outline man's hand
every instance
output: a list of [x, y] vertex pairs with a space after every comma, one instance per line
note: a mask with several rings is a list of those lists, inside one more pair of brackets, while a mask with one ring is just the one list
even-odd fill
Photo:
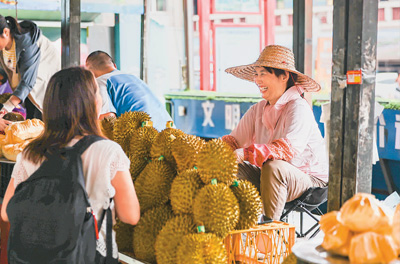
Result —
[[105, 118], [106, 117], [116, 117], [116, 114], [112, 112], [107, 112], [109, 113], [102, 114], [99, 116], [99, 120], [101, 120]]

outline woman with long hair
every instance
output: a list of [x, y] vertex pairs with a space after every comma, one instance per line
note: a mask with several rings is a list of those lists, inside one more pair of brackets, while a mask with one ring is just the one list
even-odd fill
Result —
[[[85, 136], [90, 135], [102, 136], [98, 121], [99, 112], [102, 104], [100, 93], [93, 75], [90, 71], [77, 67], [60, 70], [50, 79], [44, 100], [43, 109], [43, 119], [45, 126], [43, 134], [31, 142], [18, 157], [4, 198], [1, 213], [3, 220], [8, 221], [7, 208], [8, 203], [13, 196], [16, 188], [20, 183], [26, 180], [36, 171], [49, 155], [56, 153], [62, 148], [72, 146]], [[120, 146], [111, 140], [101, 140], [93, 143], [84, 151], [81, 157], [86, 190], [89, 197], [90, 204], [97, 219], [99, 219], [102, 212], [110, 206], [110, 199], [113, 199], [111, 207], [115, 214], [123, 222], [134, 225], [140, 220], [140, 210], [138, 201], [129, 171], [130, 162]], [[97, 251], [104, 256], [106, 255], [105, 225], [102, 225], [97, 244]], [[118, 253], [115, 240], [113, 240], [113, 257], [117, 259]]]
[[48, 81], [53, 74], [61, 69], [61, 57], [57, 49], [43, 34], [36, 24], [30, 21], [23, 21], [19, 24], [16, 19], [10, 16], [5, 17], [0, 15], [0, 68], [6, 72], [13, 93], [9, 100], [0, 107], [1, 112], [11, 112], [14, 107], [23, 102], [27, 111], [27, 119], [37, 118], [42, 119], [43, 101]]

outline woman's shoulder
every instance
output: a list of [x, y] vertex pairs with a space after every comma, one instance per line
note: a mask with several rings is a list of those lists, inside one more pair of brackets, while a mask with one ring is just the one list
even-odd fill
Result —
[[110, 151], [123, 152], [123, 151], [120, 145], [114, 141], [108, 139], [105, 139], [97, 141], [90, 146], [91, 149], [93, 149], [105, 151]]

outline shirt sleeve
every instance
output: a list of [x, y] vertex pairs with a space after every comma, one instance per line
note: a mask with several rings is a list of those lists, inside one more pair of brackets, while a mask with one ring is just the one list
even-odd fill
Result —
[[100, 94], [102, 99], [102, 106], [101, 113], [99, 114], [103, 114], [111, 112], [110, 110], [110, 106], [111, 102], [107, 92], [106, 82], [107, 81], [101, 78], [96, 78], [99, 89]]
[[115, 176], [118, 171], [120, 171], [129, 172], [130, 166], [130, 161], [129, 159], [120, 146], [116, 143], [115, 143], [113, 147], [113, 153], [110, 162], [110, 179], [112, 180]]
[[310, 106], [306, 103], [299, 103], [295, 101], [288, 105], [288, 111], [284, 121], [284, 133], [285, 137], [289, 142], [295, 154], [296, 155], [301, 154], [305, 149], [316, 123], [315, 119]]
[[245, 114], [240, 120], [237, 126], [230, 134], [232, 136], [236, 139], [237, 144], [239, 148], [245, 148], [253, 144], [254, 142], [255, 125], [256, 111], [256, 105], [253, 105]]

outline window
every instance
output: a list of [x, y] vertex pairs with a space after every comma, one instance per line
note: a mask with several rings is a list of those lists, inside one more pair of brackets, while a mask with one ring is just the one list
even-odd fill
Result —
[[156, 11], [166, 11], [166, 5], [167, 7], [166, 1], [167, 0], [156, 0]]

